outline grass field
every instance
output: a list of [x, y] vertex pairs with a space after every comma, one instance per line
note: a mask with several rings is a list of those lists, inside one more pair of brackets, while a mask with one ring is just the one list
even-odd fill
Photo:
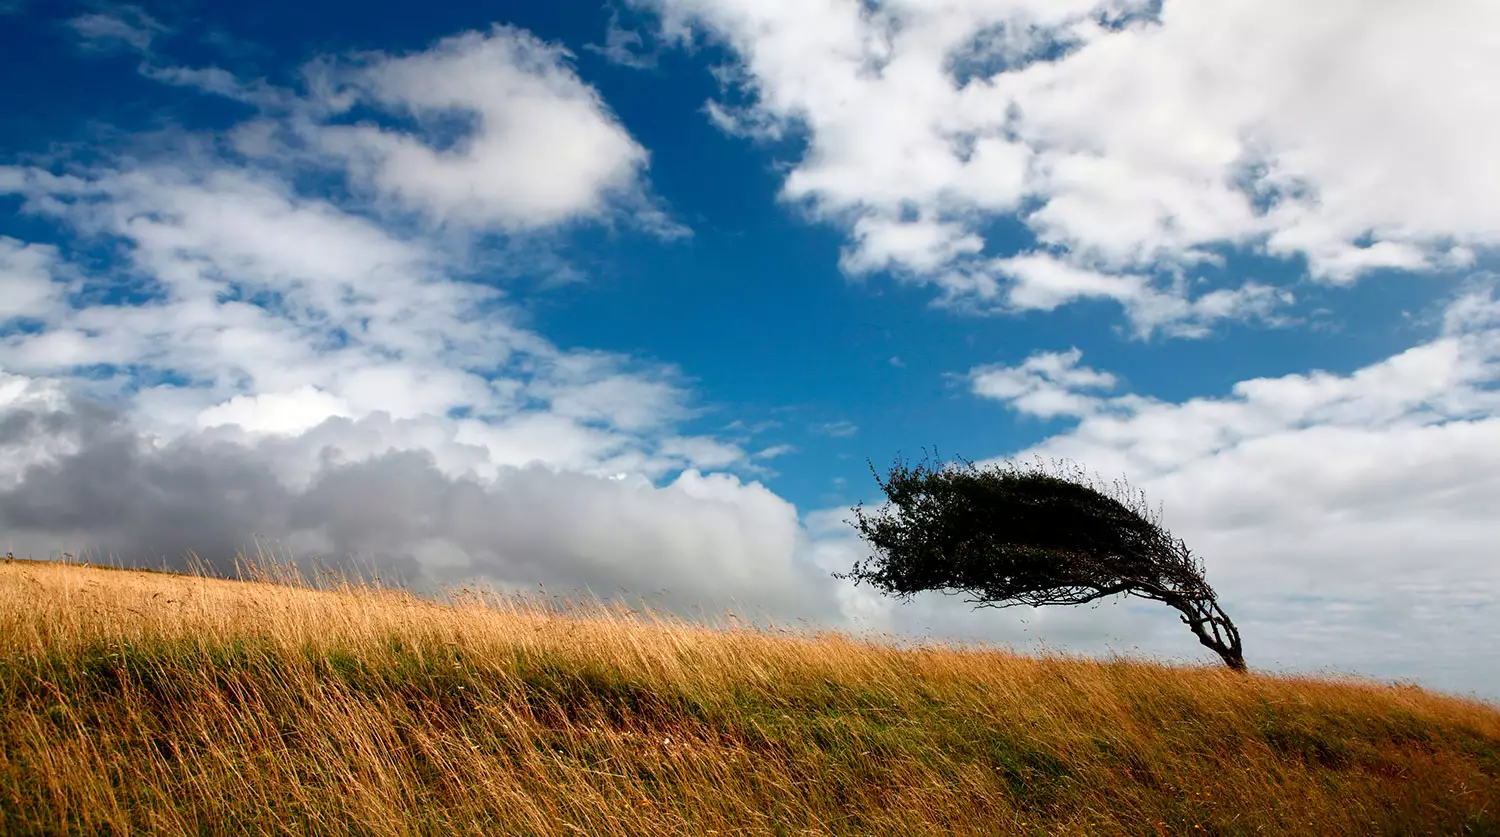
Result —
[[277, 834], [731, 835], [928, 834], [1500, 834], [1500, 709], [1412, 688], [1237, 674], [1216, 668], [1176, 668], [1135, 661], [1098, 662], [946, 648], [899, 649], [843, 636], [710, 628], [598, 608], [567, 610], [462, 590], [444, 604], [370, 586], [329, 589], [16, 561], [0, 566], [0, 834]]

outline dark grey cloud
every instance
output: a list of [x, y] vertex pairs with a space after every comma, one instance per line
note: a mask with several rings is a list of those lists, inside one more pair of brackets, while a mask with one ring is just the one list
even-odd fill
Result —
[[[18, 553], [67, 549], [128, 565], [185, 569], [200, 561], [214, 572], [233, 573], [236, 558], [265, 547], [282, 556], [397, 576], [422, 590], [480, 579], [505, 587], [591, 592], [600, 596], [639, 599], [682, 612], [738, 607], [771, 618], [837, 619], [831, 579], [802, 558], [805, 534], [792, 507], [758, 485], [690, 472], [669, 487], [538, 468], [512, 469], [490, 483], [442, 472], [428, 452], [395, 451], [349, 463], [281, 440], [246, 444], [202, 432], [155, 444], [117, 412], [93, 402], [77, 401], [60, 410], [14, 409], [0, 415], [0, 455], [16, 461], [24, 447], [65, 451], [24, 469], [0, 494], [0, 525]], [[285, 479], [287, 459], [321, 462], [303, 485]], [[306, 436], [311, 440], [337, 429], [363, 433], [362, 423], [340, 420]]]
[[231, 570], [236, 553], [253, 543], [253, 535], [283, 525], [292, 498], [265, 467], [254, 462], [244, 449], [222, 442], [199, 445], [176, 442], [155, 450], [111, 408], [80, 399], [64, 411], [14, 410], [0, 418], [0, 454], [19, 454], [23, 448], [59, 443], [72, 451], [49, 462], [26, 467], [17, 484], [0, 493], [0, 522], [19, 552], [25, 550], [28, 535], [47, 543], [64, 542], [97, 555], [145, 565], [186, 568], [188, 552], [197, 552], [217, 570]]

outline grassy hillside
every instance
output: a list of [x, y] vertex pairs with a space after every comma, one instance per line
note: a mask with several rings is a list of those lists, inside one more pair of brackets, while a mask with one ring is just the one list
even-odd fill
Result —
[[179, 833], [632, 835], [705, 834], [1500, 834], [1500, 710], [1407, 688], [1230, 674], [1226, 671], [941, 649], [899, 650], [837, 636], [804, 637], [707, 628], [596, 611], [560, 616], [537, 606], [464, 592], [449, 606], [376, 589], [323, 590], [18, 561], [0, 566], [0, 833]]

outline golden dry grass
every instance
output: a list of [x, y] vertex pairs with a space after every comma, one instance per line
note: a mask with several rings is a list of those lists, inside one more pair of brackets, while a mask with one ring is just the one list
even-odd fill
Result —
[[17, 561], [0, 566], [0, 833], [693, 835], [714, 834], [1500, 834], [1500, 710], [1407, 687], [1230, 674], [1221, 670], [933, 648], [903, 650], [835, 635], [801, 636], [708, 627], [596, 609], [559, 614], [535, 603], [463, 591], [446, 604], [365, 586], [331, 590]]

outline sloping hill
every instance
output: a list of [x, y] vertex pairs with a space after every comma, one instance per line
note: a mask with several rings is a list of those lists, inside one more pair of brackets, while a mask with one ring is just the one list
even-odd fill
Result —
[[462, 590], [449, 605], [370, 587], [333, 590], [17, 561], [0, 566], [0, 833], [573, 834], [1500, 834], [1500, 710], [1411, 688], [1238, 675], [1225, 671], [943, 649], [901, 650], [843, 637], [724, 630], [597, 610], [558, 614], [543, 606]]

